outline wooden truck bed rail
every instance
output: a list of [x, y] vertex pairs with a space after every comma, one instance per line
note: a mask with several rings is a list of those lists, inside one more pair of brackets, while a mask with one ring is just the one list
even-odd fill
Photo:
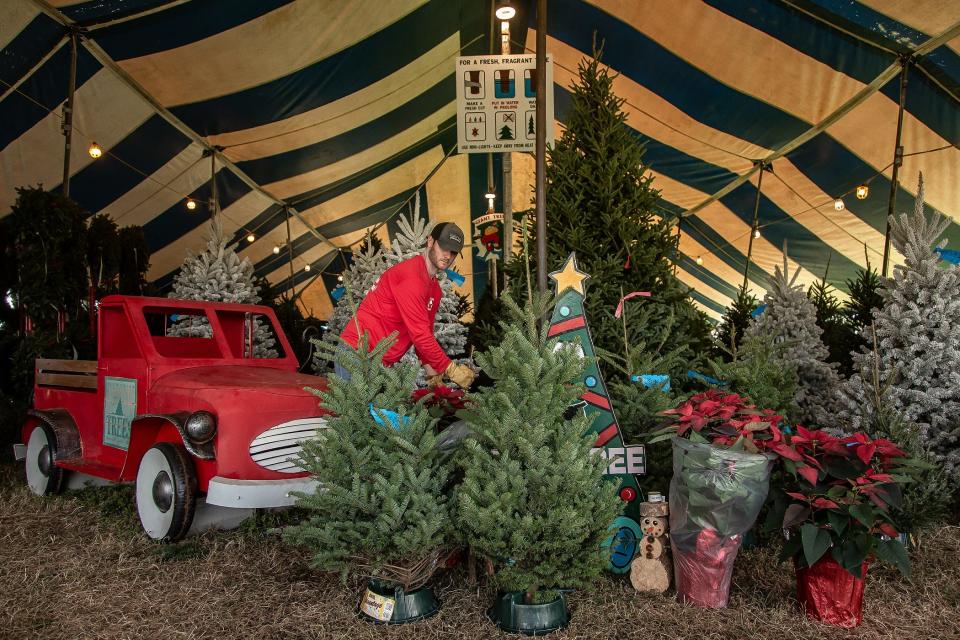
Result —
[[36, 363], [36, 382], [38, 386], [61, 387], [75, 388], [85, 390], [97, 390], [97, 360], [68, 360], [37, 358]]

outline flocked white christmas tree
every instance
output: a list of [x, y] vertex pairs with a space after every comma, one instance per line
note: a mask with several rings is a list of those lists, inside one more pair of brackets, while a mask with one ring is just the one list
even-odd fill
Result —
[[[844, 387], [844, 417], [855, 430], [871, 424], [870, 403], [866, 401], [872, 367], [877, 366], [881, 390], [885, 390], [886, 399], [905, 419], [919, 428], [921, 443], [955, 480], [960, 480], [960, 267], [951, 263], [941, 266], [936, 250], [945, 248], [946, 240], [941, 237], [951, 222], [935, 210], [929, 217], [924, 210], [923, 181], [921, 174], [913, 213], [893, 216], [889, 220], [893, 245], [905, 258], [904, 264], [896, 265], [883, 293], [885, 302], [882, 308], [875, 311], [874, 322], [879, 358], [877, 363], [871, 350], [854, 355], [854, 373]], [[868, 344], [873, 345], [872, 335], [868, 335]]]
[[770, 289], [765, 296], [763, 302], [766, 306], [762, 313], [750, 322], [745, 332], [745, 337], [760, 336], [772, 337], [775, 343], [785, 345], [778, 357], [796, 366], [798, 379], [795, 401], [797, 413], [790, 417], [794, 422], [812, 427], [835, 427], [837, 420], [838, 402], [836, 393], [839, 383], [836, 365], [827, 363], [828, 351], [821, 339], [822, 329], [816, 324], [816, 309], [801, 285], [796, 284], [800, 268], [790, 278], [785, 248], [783, 266], [776, 266]]
[[[415, 195], [413, 208], [409, 216], [400, 216], [397, 232], [391, 246], [382, 252], [375, 249], [369, 236], [364, 250], [355, 254], [353, 264], [343, 274], [344, 295], [337, 304], [328, 325], [328, 331], [324, 338], [324, 342], [337, 343], [341, 333], [364, 297], [386, 269], [421, 253], [433, 226], [420, 216], [420, 192]], [[456, 312], [459, 301], [452, 281], [443, 274], [440, 280], [442, 295], [434, 326], [434, 334], [440, 346], [449, 357], [462, 356], [466, 349], [468, 330], [460, 321]], [[403, 362], [419, 362], [412, 347], [403, 358]], [[323, 371], [327, 364], [320, 358], [314, 358], [314, 370]], [[417, 382], [422, 387], [426, 380], [422, 372]]]
[[[261, 301], [254, 279], [254, 269], [248, 258], [241, 259], [232, 248], [228, 248], [218, 215], [210, 222], [210, 236], [205, 250], [196, 255], [188, 249], [186, 258], [173, 283], [173, 290], [168, 297], [177, 299], [252, 304], [257, 304]], [[173, 324], [167, 331], [170, 336], [208, 337], [212, 335], [211, 328], [204, 317], [186, 317]], [[276, 341], [269, 327], [255, 320], [254, 339], [254, 358], [276, 358], [278, 354], [275, 348]]]

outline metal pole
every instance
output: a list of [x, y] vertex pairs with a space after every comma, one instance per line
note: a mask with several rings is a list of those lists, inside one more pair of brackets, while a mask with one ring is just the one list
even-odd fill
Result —
[[882, 264], [882, 276], [887, 277], [888, 273], [890, 241], [890, 218], [895, 214], [895, 205], [898, 186], [898, 172], [903, 160], [903, 148], [901, 144], [902, 128], [909, 64], [909, 58], [902, 57], [902, 69], [901, 74], [898, 118], [891, 181], [891, 185], [885, 234], [885, 240]]
[[546, 94], [553, 88], [546, 86], [546, 18], [547, 4], [546, 0], [537, 0], [536, 72], [537, 90], [536, 117], [536, 142], [535, 146], [536, 164], [535, 190], [536, 200], [537, 280], [538, 290], [542, 293], [547, 292], [546, 214], [545, 197], [545, 172], [546, 152], [545, 143], [546, 121]]
[[765, 164], [761, 161], [756, 195], [752, 226], [750, 231], [744, 276], [742, 288], [746, 291], [748, 280], [748, 272], [752, 256], [752, 249], [754, 237], [758, 228], [758, 215], [762, 184], [762, 180], [765, 168]]
[[72, 126], [74, 102], [76, 83], [77, 59], [77, 31], [72, 30], [70, 34], [71, 52], [68, 91], [67, 101], [64, 106], [62, 127], [65, 138], [62, 186], [63, 197], [69, 197], [72, 135]]
[[[508, 267], [511, 258], [513, 237], [512, 184], [512, 152], [503, 152], [502, 157], [502, 193], [503, 227], [502, 247], [503, 259], [503, 277], [504, 281], [502, 293], [506, 293], [509, 289]], [[503, 21], [501, 28], [501, 55], [510, 55], [510, 21]]]
[[211, 159], [211, 218], [215, 217], [219, 212], [219, 207], [217, 186], [216, 179], [216, 165], [215, 152], [212, 148], [210, 153]]
[[290, 275], [291, 289], [293, 289], [295, 285], [293, 263], [294, 258], [290, 228], [290, 215], [289, 208], [284, 208], [288, 251], [288, 260]]
[[680, 243], [682, 231], [682, 223], [684, 218], [682, 214], [678, 217], [677, 230], [677, 244], [675, 252], [673, 268], [674, 276], [677, 273], [680, 249]]

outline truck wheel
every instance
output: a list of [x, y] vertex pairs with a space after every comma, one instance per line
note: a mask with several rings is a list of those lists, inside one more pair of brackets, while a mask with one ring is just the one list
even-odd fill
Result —
[[61, 493], [64, 486], [65, 471], [54, 464], [54, 460], [57, 448], [55, 434], [49, 426], [41, 423], [33, 429], [28, 440], [25, 464], [27, 483], [31, 491], [37, 495], [48, 495]]
[[136, 500], [138, 513], [144, 530], [151, 538], [164, 542], [174, 542], [183, 538], [190, 529], [195, 512], [197, 483], [193, 465], [183, 446], [160, 442], [147, 451], [140, 462], [136, 482]]

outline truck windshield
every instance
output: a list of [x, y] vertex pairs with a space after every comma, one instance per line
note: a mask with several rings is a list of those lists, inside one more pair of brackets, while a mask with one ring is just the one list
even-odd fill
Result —
[[218, 341], [214, 340], [213, 329], [206, 310], [200, 309], [156, 307], [144, 307], [144, 316], [154, 344], [160, 356], [173, 357], [197, 358], [272, 359], [284, 358], [285, 354], [272, 319], [268, 316], [242, 309], [232, 310], [218, 309], [214, 312], [230, 352], [222, 353]]

